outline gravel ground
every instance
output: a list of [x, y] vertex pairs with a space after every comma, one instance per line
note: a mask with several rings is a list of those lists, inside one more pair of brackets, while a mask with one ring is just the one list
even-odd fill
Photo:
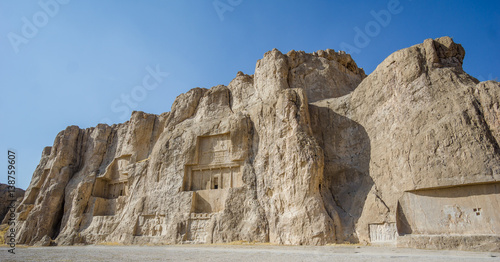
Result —
[[121, 261], [201, 261], [206, 262], [215, 261], [219, 262], [228, 261], [284, 261], [288, 262], [305, 261], [346, 261], [350, 262], [363, 261], [375, 262], [382, 261], [416, 261], [420, 262], [449, 261], [465, 261], [469, 262], [482, 261], [500, 261], [500, 253], [485, 252], [439, 251], [366, 246], [284, 246], [262, 245], [187, 245], [165, 246], [108, 246], [93, 245], [87, 246], [37, 247], [16, 247], [16, 254], [9, 253], [7, 247], [0, 247], [0, 261]]

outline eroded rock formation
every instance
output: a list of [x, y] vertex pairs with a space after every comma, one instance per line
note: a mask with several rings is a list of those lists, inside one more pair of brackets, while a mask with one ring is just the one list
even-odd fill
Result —
[[[385, 60], [368, 77], [346, 53], [327, 50], [311, 54], [293, 51], [283, 54], [277, 50], [269, 51], [257, 63], [254, 76], [239, 73], [228, 86], [217, 86], [210, 89], [196, 88], [176, 98], [170, 112], [159, 115], [133, 112], [130, 120], [122, 124], [83, 129], [72, 125], [57, 135], [53, 146], [45, 149], [18, 211], [18, 243], [37, 244], [49, 237], [60, 245], [118, 242], [129, 244], [156, 243], [220, 243], [240, 240], [283, 244], [372, 243], [399, 243], [403, 246], [466, 248], [444, 238], [420, 244], [430, 234], [454, 234], [458, 216], [464, 228], [462, 239], [474, 241], [477, 249], [499, 250], [498, 242], [500, 218], [491, 210], [494, 204], [482, 205], [483, 200], [499, 204], [500, 158], [500, 83], [491, 81], [481, 83], [463, 71], [464, 49], [446, 36], [395, 52]], [[425, 222], [411, 211], [421, 209], [425, 203], [436, 203]], [[491, 221], [475, 234], [474, 225], [481, 223], [481, 219]], [[473, 201], [482, 193], [481, 202]]]

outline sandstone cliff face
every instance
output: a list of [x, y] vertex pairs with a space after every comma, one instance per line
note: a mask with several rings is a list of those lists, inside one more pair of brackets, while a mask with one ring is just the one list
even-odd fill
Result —
[[[277, 50], [270, 51], [257, 63], [254, 76], [240, 73], [227, 87], [221, 85], [208, 89], [196, 88], [176, 98], [170, 112], [158, 116], [134, 111], [131, 119], [123, 124], [83, 129], [73, 126], [59, 133], [52, 147], [45, 149], [23, 201], [19, 207], [18, 242], [29, 244], [45, 243], [48, 236], [60, 245], [103, 242], [142, 243], [217, 243], [241, 240], [285, 244], [313, 244], [390, 241], [420, 224], [410, 218], [404, 196], [416, 190], [500, 181], [500, 109], [500, 85], [496, 82], [479, 82], [461, 69], [465, 50], [449, 38], [440, 38], [396, 52], [379, 65], [368, 77], [347, 54], [330, 50], [309, 54], [293, 51], [283, 54]], [[395, 224], [402, 217], [406, 224]], [[492, 235], [500, 234], [494, 226]]]

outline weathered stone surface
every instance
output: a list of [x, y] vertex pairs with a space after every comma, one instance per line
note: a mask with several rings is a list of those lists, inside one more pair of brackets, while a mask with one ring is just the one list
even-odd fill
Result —
[[498, 212], [498, 206], [500, 202], [500, 182], [465, 185], [450, 187], [419, 190], [405, 192], [399, 201], [398, 212], [398, 229], [402, 234], [437, 235], [441, 234], [448, 235], [490, 235], [500, 231], [500, 212]]
[[[391, 55], [351, 93], [343, 97], [323, 100], [315, 103], [311, 106], [318, 115], [313, 125], [316, 135], [325, 150], [325, 157], [333, 160], [325, 166], [325, 179], [332, 181], [329, 189], [338, 207], [331, 207], [340, 215], [346, 237], [363, 242], [370, 242], [368, 224], [395, 223], [398, 200], [405, 191], [428, 188], [451, 186], [500, 180], [500, 153], [498, 143], [498, 107], [500, 86], [498, 82], [478, 83], [476, 79], [466, 74], [461, 67], [465, 51], [461, 46], [452, 42], [449, 37], [434, 40], [428, 39], [422, 44], [398, 51]], [[497, 230], [490, 233], [500, 235]]]
[[[463, 72], [464, 48], [445, 37], [394, 52], [368, 77], [346, 53], [329, 50], [309, 54], [294, 51], [284, 54], [276, 49], [266, 53], [257, 63], [254, 76], [239, 73], [228, 86], [219, 85], [210, 89], [196, 88], [177, 97], [170, 112], [158, 116], [134, 111], [130, 120], [122, 124], [84, 129], [72, 126], [58, 134], [51, 150], [45, 150], [23, 201], [17, 210], [20, 220], [18, 224], [19, 243], [40, 244], [54, 243], [64, 245], [80, 243], [119, 242], [128, 244], [159, 243], [220, 243], [240, 240], [284, 244], [320, 244], [350, 242], [394, 244], [402, 236], [418, 239], [411, 228], [423, 224], [417, 217], [405, 232], [402, 222], [408, 213], [405, 196], [419, 190], [500, 181], [499, 115], [500, 87], [498, 82], [480, 82]], [[493, 227], [484, 226], [481, 231], [492, 229], [490, 238], [474, 237], [474, 228], [467, 232], [471, 241], [491, 240], [498, 236], [498, 222], [489, 210], [482, 219], [491, 219]], [[435, 193], [435, 213], [461, 203], [440, 201], [441, 195]], [[471, 203], [480, 192], [464, 190], [464, 203]], [[499, 191], [492, 190], [486, 200], [496, 200]], [[442, 247], [461, 248], [465, 246], [443, 243]], [[438, 227], [436, 234], [451, 233]]]

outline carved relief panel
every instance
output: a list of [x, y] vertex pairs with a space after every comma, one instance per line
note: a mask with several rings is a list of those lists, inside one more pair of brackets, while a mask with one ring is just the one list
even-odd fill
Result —
[[224, 189], [242, 186], [241, 174], [239, 161], [232, 161], [230, 157], [232, 145], [229, 133], [217, 135], [198, 137], [196, 150], [197, 160], [197, 164], [186, 165], [183, 189], [185, 191], [212, 190]]
[[203, 137], [198, 137], [198, 165], [205, 165], [225, 163], [230, 163], [230, 156], [231, 142], [229, 134], [221, 134], [223, 135], [218, 135]]
[[243, 186], [240, 159], [233, 161], [231, 158], [232, 143], [230, 133], [222, 134], [208, 136], [201, 136], [197, 138], [196, 153], [196, 163], [186, 165], [185, 169], [183, 187], [183, 191], [193, 191], [192, 206], [191, 213], [198, 214], [206, 214], [219, 212], [223, 210], [227, 196], [228, 189]]

